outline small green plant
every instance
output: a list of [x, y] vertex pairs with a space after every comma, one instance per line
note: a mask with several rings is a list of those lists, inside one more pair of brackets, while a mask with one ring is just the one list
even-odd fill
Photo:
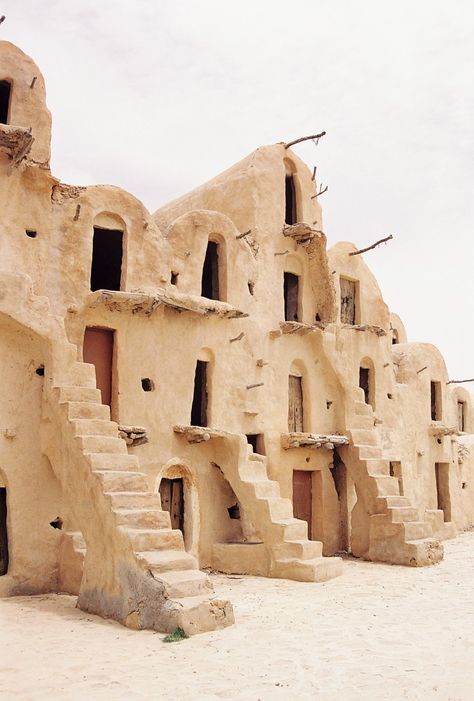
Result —
[[167, 643], [176, 642], [186, 639], [189, 637], [186, 633], [181, 627], [176, 627], [172, 632], [168, 634], [164, 637], [163, 642]]

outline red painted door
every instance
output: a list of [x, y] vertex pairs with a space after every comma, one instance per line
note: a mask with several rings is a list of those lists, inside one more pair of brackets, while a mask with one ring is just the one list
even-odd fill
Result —
[[308, 538], [312, 540], [312, 471], [293, 470], [293, 505], [294, 517], [306, 521], [308, 525]]
[[83, 350], [83, 361], [94, 365], [96, 370], [96, 387], [101, 390], [102, 403], [110, 406], [112, 398], [112, 371], [114, 340], [114, 331], [111, 329], [92, 327], [87, 327], [85, 331]]

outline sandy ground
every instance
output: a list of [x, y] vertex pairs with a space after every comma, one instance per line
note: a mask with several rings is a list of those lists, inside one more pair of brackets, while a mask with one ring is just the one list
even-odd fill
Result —
[[473, 701], [474, 692], [474, 533], [467, 533], [447, 543], [445, 561], [433, 568], [413, 569], [347, 560], [341, 577], [321, 585], [251, 577], [213, 576], [217, 592], [232, 598], [237, 621], [236, 626], [169, 645], [162, 642], [163, 635], [146, 631], [137, 632], [76, 610], [74, 597], [51, 595], [0, 600], [0, 701], [78, 701], [193, 700], [278, 701], [283, 700], [374, 701], [407, 699], [411, 701]]

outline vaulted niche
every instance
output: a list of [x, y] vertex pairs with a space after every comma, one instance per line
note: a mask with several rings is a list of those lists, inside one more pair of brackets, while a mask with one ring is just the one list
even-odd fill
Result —
[[288, 432], [301, 432], [304, 430], [303, 411], [303, 390], [302, 377], [289, 374], [289, 393], [288, 416]]
[[297, 223], [296, 189], [293, 175], [287, 175], [285, 178], [285, 222], [288, 226]]
[[208, 416], [208, 362], [204, 361], [198, 360], [196, 364], [193, 399], [191, 413], [191, 425], [204, 427], [207, 426]]
[[431, 421], [441, 421], [442, 417], [442, 408], [441, 387], [441, 383], [438, 381], [430, 381], [430, 394], [431, 416]]
[[300, 321], [299, 314], [299, 276], [285, 271], [284, 276], [284, 293], [285, 315], [285, 321]]
[[11, 84], [5, 80], [0, 80], [0, 123], [4, 124], [8, 124], [11, 90]]
[[374, 410], [375, 408], [375, 374], [373, 362], [368, 358], [361, 359], [359, 370], [359, 387], [363, 390], [365, 403], [371, 405]]
[[102, 289], [119, 291], [121, 287], [122, 261], [123, 253], [123, 232], [118, 230], [95, 227], [94, 226], [90, 289], [94, 291]]
[[203, 268], [201, 290], [201, 295], [209, 299], [220, 300], [219, 279], [219, 247], [217, 242], [209, 240], [207, 247]]
[[466, 403], [463, 401], [457, 401], [458, 417], [458, 427], [459, 431], [464, 432], [466, 431]]

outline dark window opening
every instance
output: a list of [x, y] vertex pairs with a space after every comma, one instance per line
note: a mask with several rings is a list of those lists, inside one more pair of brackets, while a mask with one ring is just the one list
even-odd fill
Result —
[[248, 288], [250, 295], [252, 295], [253, 297], [254, 293], [255, 284], [254, 282], [249, 280], [248, 283]]
[[289, 225], [293, 225], [297, 222], [296, 197], [295, 185], [293, 176], [290, 175], [285, 177], [285, 223]]
[[431, 420], [436, 421], [441, 421], [441, 383], [436, 381], [431, 381], [430, 386], [431, 415]]
[[103, 289], [119, 291], [121, 287], [122, 259], [123, 253], [123, 231], [106, 229], [94, 227], [92, 260], [91, 273], [91, 282], [90, 286], [92, 291]]
[[265, 455], [264, 437], [263, 434], [247, 434], [246, 436], [248, 444], [252, 446], [253, 452], [261, 455]]
[[241, 518], [240, 512], [240, 508], [238, 503], [235, 504], [228, 508], [228, 512], [230, 519], [232, 519], [237, 520]]
[[299, 314], [298, 310], [299, 304], [299, 277], [289, 272], [284, 272], [284, 289], [285, 321], [299, 321]]
[[62, 530], [63, 522], [63, 520], [58, 516], [57, 518], [52, 521], [51, 521], [49, 525], [53, 528], [55, 529]]
[[289, 432], [303, 432], [303, 397], [302, 378], [294, 375], [289, 375], [289, 394], [288, 417], [288, 428]]
[[435, 473], [437, 497], [437, 508], [443, 511], [445, 522], [451, 522], [451, 505], [449, 483], [449, 463], [435, 463]]
[[458, 401], [457, 405], [458, 409], [458, 428], [461, 432], [465, 432], [466, 428], [466, 421], [465, 402], [461, 401]]
[[162, 509], [170, 513], [171, 528], [181, 530], [184, 534], [184, 512], [185, 508], [184, 497], [184, 484], [182, 478], [170, 479], [164, 477], [161, 481], [159, 489], [161, 500]]
[[198, 360], [196, 366], [194, 385], [194, 392], [191, 413], [191, 425], [204, 427], [207, 426], [207, 406], [208, 402], [207, 371], [208, 362]]
[[33, 230], [25, 230], [25, 234], [30, 238], [36, 238], [37, 236], [37, 231]]
[[179, 273], [173, 272], [171, 272], [171, 280], [170, 280], [172, 285], [177, 285]]
[[201, 291], [201, 295], [209, 299], [219, 300], [219, 258], [218, 243], [209, 240], [206, 252], [203, 269]]
[[0, 83], [0, 123], [4, 124], [8, 124], [10, 102], [11, 90], [11, 85], [8, 81], [2, 80]]
[[364, 400], [366, 404], [370, 404], [370, 371], [368, 368], [360, 367], [359, 370], [359, 386], [364, 392]]
[[396, 329], [392, 329], [392, 344], [398, 344], [399, 342], [399, 335], [397, 330]]
[[343, 324], [356, 325], [356, 302], [357, 286], [356, 282], [342, 277], [340, 279], [340, 287], [341, 301], [340, 305], [341, 319], [341, 323]]
[[39, 376], [44, 376], [45, 372], [45, 369], [43, 365], [40, 365], [37, 369], [36, 367], [35, 373]]
[[154, 381], [149, 378], [142, 378], [141, 380], [141, 384], [143, 391], [148, 392], [153, 391], [155, 388]]
[[6, 575], [8, 571], [9, 559], [8, 537], [7, 526], [7, 491], [5, 487], [1, 487], [0, 490], [0, 576]]

